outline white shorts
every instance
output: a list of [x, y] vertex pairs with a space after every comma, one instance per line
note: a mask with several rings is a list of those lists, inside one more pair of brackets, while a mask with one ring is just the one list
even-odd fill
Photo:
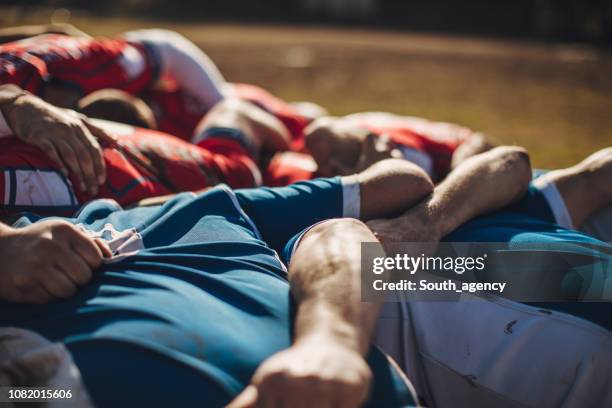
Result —
[[464, 294], [465, 299], [458, 302], [438, 302], [386, 303], [378, 322], [375, 343], [396, 360], [429, 406], [442, 407], [608, 407], [612, 406], [612, 334], [599, 326], [567, 314], [541, 309], [490, 295]]

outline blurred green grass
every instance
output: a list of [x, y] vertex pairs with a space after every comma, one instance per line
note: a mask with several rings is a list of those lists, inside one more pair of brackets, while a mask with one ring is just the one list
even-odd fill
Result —
[[[331, 28], [216, 24], [182, 24], [119, 18], [99, 18], [76, 13], [69, 22], [94, 35], [112, 35], [125, 30], [155, 26], [179, 31], [204, 49], [217, 64], [228, 80], [258, 84], [287, 100], [307, 100], [319, 103], [337, 115], [366, 110], [386, 111], [459, 123], [484, 132], [500, 142], [525, 146], [530, 150], [534, 167], [552, 168], [570, 165], [597, 149], [612, 144], [612, 53], [584, 46], [564, 44], [545, 44], [397, 32]], [[21, 17], [20, 23], [42, 23], [40, 15]]]

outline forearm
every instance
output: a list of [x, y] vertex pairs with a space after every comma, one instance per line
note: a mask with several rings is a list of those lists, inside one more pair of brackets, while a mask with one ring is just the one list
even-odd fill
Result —
[[295, 343], [313, 336], [323, 336], [339, 342], [363, 354], [368, 348], [371, 336], [379, 310], [379, 305], [362, 302], [360, 288], [360, 264], [361, 242], [376, 242], [377, 240], [365, 225], [355, 220], [344, 219], [325, 222], [313, 228], [305, 235], [293, 256], [289, 271], [289, 279], [293, 296], [298, 305], [295, 326]]
[[23, 96], [29, 94], [16, 85], [10, 84], [0, 85], [0, 137], [10, 136], [13, 132], [11, 124], [13, 121], [13, 117], [15, 110], [16, 101]]
[[377, 218], [388, 218], [396, 216], [416, 204], [433, 191], [433, 183], [425, 172], [417, 166], [404, 160], [388, 159], [377, 163], [353, 177], [357, 177], [360, 189], [360, 220], [365, 221]]
[[531, 178], [531, 169], [527, 152], [523, 148], [503, 146], [470, 158], [466, 160], [459, 166], [440, 184], [436, 187], [431, 199], [421, 205], [423, 211], [428, 213], [428, 217], [437, 225], [441, 236], [445, 236], [462, 224], [475, 217], [503, 208], [519, 198], [525, 193]]

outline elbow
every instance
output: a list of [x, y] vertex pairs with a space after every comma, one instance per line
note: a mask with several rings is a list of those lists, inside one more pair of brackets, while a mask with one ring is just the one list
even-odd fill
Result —
[[396, 159], [387, 159], [374, 164], [360, 174], [364, 190], [370, 190], [361, 196], [372, 197], [369, 211], [361, 211], [365, 219], [395, 217], [433, 193], [434, 185], [427, 173], [414, 164], [404, 160]]
[[408, 161], [399, 159], [385, 159], [374, 166], [380, 166], [389, 179], [389, 187], [390, 193], [394, 192], [405, 198], [405, 205], [411, 205], [419, 201], [433, 192], [434, 188], [434, 183], [426, 172], [418, 166]]
[[529, 154], [526, 149], [518, 146], [502, 146], [492, 149], [491, 154], [497, 155], [495, 162], [498, 166], [502, 166], [503, 170], [510, 176], [509, 182], [509, 186], [517, 198], [521, 197], [527, 190], [532, 177], [532, 171]]

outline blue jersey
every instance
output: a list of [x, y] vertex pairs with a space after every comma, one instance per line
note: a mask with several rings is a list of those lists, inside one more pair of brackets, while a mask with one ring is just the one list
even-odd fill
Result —
[[[85, 207], [73, 221], [90, 231], [104, 233], [109, 230], [132, 233], [127, 241], [138, 241], [139, 251], [106, 263], [94, 273], [94, 278], [71, 299], [41, 306], [3, 303], [0, 308], [0, 325], [28, 328], [52, 340], [65, 342], [82, 374], [85, 385], [97, 406], [186, 406], [224, 406], [246, 386], [259, 364], [266, 358], [291, 345], [292, 309], [285, 266], [277, 254], [292, 237], [308, 226], [326, 219], [343, 216], [342, 187], [340, 178], [310, 181], [276, 189], [230, 190], [222, 185], [200, 195], [184, 193], [162, 206], [124, 210], [109, 200], [95, 201]], [[374, 372], [374, 385], [369, 401], [372, 406], [407, 406], [415, 404], [406, 385], [380, 352], [373, 348], [367, 359]], [[17, 221], [22, 226], [37, 220], [36, 216], [28, 216]]]
[[[538, 189], [530, 186], [526, 196], [518, 202], [501, 211], [475, 219], [463, 225], [443, 239], [448, 242], [481, 242], [508, 243], [509, 252], [496, 255], [507, 260], [501, 262], [509, 275], [519, 267], [523, 273], [527, 267], [535, 274], [539, 274], [538, 265], [531, 263], [516, 264], [517, 252], [527, 253], [537, 249], [541, 260], [545, 256], [549, 260], [556, 257], [562, 261], [570, 257], [581, 260], [563, 269], [564, 279], [572, 284], [573, 292], [578, 296], [588, 290], [599, 292], [603, 298], [609, 299], [612, 288], [612, 245], [587, 235], [579, 231], [567, 229], [556, 224], [554, 216], [546, 200]], [[556, 303], [532, 303], [539, 308], [548, 308], [582, 317], [612, 330], [612, 302], [571, 302]]]

